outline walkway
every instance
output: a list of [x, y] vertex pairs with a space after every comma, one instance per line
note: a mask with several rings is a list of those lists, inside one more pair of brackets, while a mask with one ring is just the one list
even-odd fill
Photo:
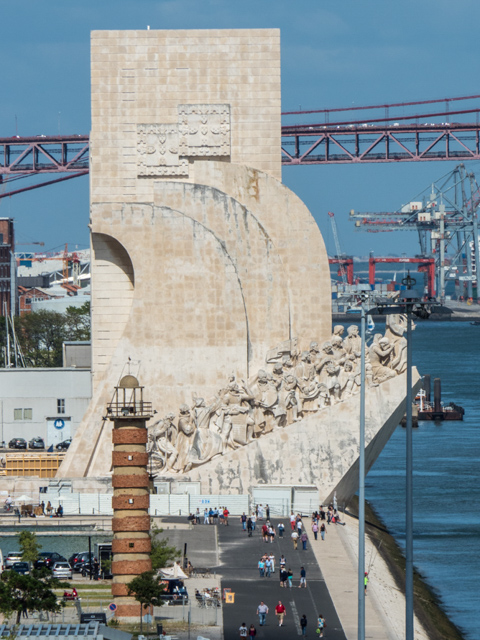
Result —
[[[243, 621], [249, 627], [253, 622], [257, 630], [257, 639], [277, 639], [283, 637], [301, 636], [300, 619], [303, 614], [307, 615], [308, 624], [307, 631], [309, 637], [318, 637], [315, 632], [318, 615], [323, 614], [327, 624], [325, 635], [330, 640], [346, 640], [341, 624], [313, 550], [309, 543], [306, 551], [301, 550], [301, 543], [298, 550], [294, 551], [289, 532], [291, 527], [285, 519], [285, 534], [283, 538], [276, 536], [274, 544], [262, 542], [261, 530], [257, 529], [251, 539], [242, 531], [239, 519], [235, 517], [228, 527], [218, 526], [218, 536], [221, 565], [218, 569], [222, 576], [222, 588], [229, 587], [235, 594], [235, 604], [224, 604], [224, 640], [232, 640], [239, 637], [238, 629]], [[276, 561], [275, 572], [270, 578], [260, 578], [257, 566], [258, 561], [265, 551], [273, 552]], [[290, 589], [280, 587], [278, 561], [282, 553], [287, 559], [287, 568], [291, 568], [294, 578], [294, 587]], [[266, 626], [260, 628], [256, 609], [262, 599], [269, 608]], [[285, 606], [287, 613], [283, 628], [279, 629], [274, 610], [280, 599]], [[305, 567], [307, 574], [307, 589], [298, 589], [301, 565]]]

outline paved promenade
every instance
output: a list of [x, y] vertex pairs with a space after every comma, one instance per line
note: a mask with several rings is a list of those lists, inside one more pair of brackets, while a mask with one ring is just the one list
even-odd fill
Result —
[[[277, 535], [273, 544], [263, 542], [260, 529], [257, 529], [251, 539], [242, 530], [236, 518], [228, 527], [218, 526], [218, 536], [221, 565], [218, 569], [222, 576], [222, 588], [229, 587], [235, 594], [235, 603], [223, 605], [224, 640], [232, 640], [239, 637], [239, 627], [244, 621], [248, 628], [252, 622], [256, 626], [258, 639], [277, 639], [283, 637], [301, 636], [300, 618], [305, 614], [308, 621], [307, 631], [309, 637], [318, 637], [315, 632], [318, 615], [323, 614], [327, 624], [324, 636], [334, 640], [347, 640], [311, 545], [304, 551], [300, 546], [295, 552], [290, 536], [290, 524], [285, 520], [286, 531], [282, 539]], [[258, 561], [265, 552], [273, 553], [276, 561], [274, 574], [269, 578], [260, 578], [257, 566]], [[293, 588], [281, 588], [279, 584], [279, 559], [282, 554], [287, 558], [286, 566], [293, 571]], [[269, 608], [266, 626], [259, 626], [259, 620], [256, 609], [262, 599]], [[280, 599], [287, 611], [283, 627], [279, 628], [274, 609]], [[301, 566], [307, 570], [307, 588], [299, 588]]]

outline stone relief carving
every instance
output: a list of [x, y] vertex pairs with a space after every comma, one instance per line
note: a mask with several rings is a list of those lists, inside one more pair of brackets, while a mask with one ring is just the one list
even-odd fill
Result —
[[230, 104], [180, 104], [178, 108], [178, 122], [173, 124], [137, 124], [137, 172], [139, 176], [178, 176], [189, 177], [189, 157], [221, 157], [230, 156], [231, 148]]
[[[345, 339], [343, 326], [337, 324], [334, 328], [331, 339], [320, 346], [312, 340], [308, 351], [299, 352], [297, 339], [289, 340], [267, 352], [265, 367], [247, 381], [231, 376], [224, 387], [212, 399], [194, 398], [193, 405], [181, 404], [177, 423], [174, 414], [170, 413], [149, 427], [149, 449], [152, 471], [169, 474], [188, 472], [192, 467], [200, 465], [219, 455], [246, 445], [268, 433], [285, 428], [309, 414], [320, 411], [344, 400], [359, 392], [361, 385], [361, 341], [357, 325], [348, 326]], [[404, 361], [406, 357], [404, 332], [406, 327], [404, 318], [399, 315], [392, 317], [386, 327], [386, 335], [376, 334], [370, 346], [365, 347], [367, 386], [377, 386], [383, 382], [400, 374], [405, 370]]]

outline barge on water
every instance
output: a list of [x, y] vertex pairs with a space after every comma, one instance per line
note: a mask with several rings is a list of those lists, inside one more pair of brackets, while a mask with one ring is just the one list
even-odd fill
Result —
[[434, 378], [434, 398], [432, 403], [430, 398], [431, 388], [431, 380], [430, 375], [425, 375], [423, 379], [423, 387], [419, 392], [415, 400], [418, 412], [417, 419], [422, 420], [441, 421], [445, 420], [454, 421], [459, 421], [463, 420], [464, 408], [452, 402], [445, 406], [441, 400], [441, 378]]

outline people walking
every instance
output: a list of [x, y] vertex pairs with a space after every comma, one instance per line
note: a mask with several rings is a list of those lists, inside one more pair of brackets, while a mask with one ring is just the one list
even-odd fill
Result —
[[257, 613], [259, 617], [259, 625], [263, 627], [266, 623], [266, 617], [269, 611], [268, 606], [262, 601], [261, 601], [257, 608]]
[[286, 566], [286, 559], [284, 555], [282, 554], [279, 561], [280, 569], [284, 569]]
[[251, 518], [252, 526], [252, 530], [254, 531], [256, 527], [256, 523], [257, 517], [255, 511], [253, 514], [252, 512]]
[[286, 570], [283, 566], [283, 568], [281, 568], [279, 573], [280, 575], [280, 587], [287, 587], [287, 585], [288, 575]]
[[325, 537], [326, 529], [325, 524], [323, 521], [320, 527], [320, 533], [322, 541], [326, 540], [325, 539]]
[[247, 527], [247, 517], [245, 513], [244, 511], [240, 518], [242, 525], [243, 532], [244, 531], [246, 531]]
[[289, 588], [292, 588], [293, 586], [293, 573], [291, 569], [289, 568], [287, 572], [287, 583]]
[[247, 525], [246, 523], [248, 533], [248, 537], [252, 537], [252, 532], [253, 530], [252, 519], [250, 518], [247, 519]]
[[367, 588], [369, 579], [368, 576], [368, 572], [365, 572], [364, 581], [364, 585], [365, 595], [367, 592]]
[[251, 623], [249, 630], [249, 636], [250, 640], [251, 640], [256, 637], [256, 629], [254, 625], [252, 624]]
[[239, 628], [239, 634], [240, 638], [247, 638], [248, 632], [245, 622], [242, 622], [241, 626]]
[[301, 536], [301, 540], [303, 548], [303, 550], [306, 550], [307, 548], [307, 544], [308, 538], [306, 532], [304, 531]]
[[264, 542], [267, 543], [269, 540], [269, 533], [267, 524], [266, 523], [262, 525], [262, 537]]
[[279, 626], [283, 626], [283, 622], [285, 617], [286, 617], [286, 611], [285, 607], [282, 603], [280, 600], [275, 608], [275, 613], [276, 613], [279, 624]]
[[265, 574], [268, 579], [271, 575], [272, 571], [272, 563], [269, 557], [268, 556], [265, 562]]
[[205, 509], [204, 512], [204, 524], [209, 524], [209, 514], [208, 509]]
[[291, 511], [290, 519], [290, 523], [292, 531], [295, 529], [296, 519], [296, 518], [293, 511]]
[[319, 529], [316, 521], [315, 519], [312, 525], [312, 530], [314, 535], [314, 539], [317, 540], [318, 538], [318, 531]]
[[293, 542], [293, 546], [294, 550], [297, 550], [298, 541], [299, 535], [296, 529], [294, 529], [291, 534], [291, 538]]
[[285, 528], [282, 522], [281, 521], [278, 525], [278, 528], [279, 538], [283, 538], [283, 535]]
[[229, 511], [227, 507], [224, 507], [223, 514], [223, 521], [225, 526], [228, 526], [228, 517], [230, 512]]
[[265, 576], [265, 562], [263, 558], [261, 558], [258, 562], [259, 575], [261, 578]]
[[268, 504], [267, 503], [265, 507], [266, 519], [269, 520], [270, 520], [270, 508]]
[[300, 581], [299, 588], [303, 587], [306, 588], [306, 571], [304, 567], [302, 565], [300, 572]]
[[303, 614], [301, 619], [300, 620], [300, 624], [301, 628], [302, 636], [306, 636], [307, 623], [307, 619], [305, 614]]
[[324, 628], [326, 627], [326, 623], [324, 618], [322, 614], [320, 614], [318, 620], [317, 625], [317, 629], [319, 632], [319, 637], [324, 637]]

